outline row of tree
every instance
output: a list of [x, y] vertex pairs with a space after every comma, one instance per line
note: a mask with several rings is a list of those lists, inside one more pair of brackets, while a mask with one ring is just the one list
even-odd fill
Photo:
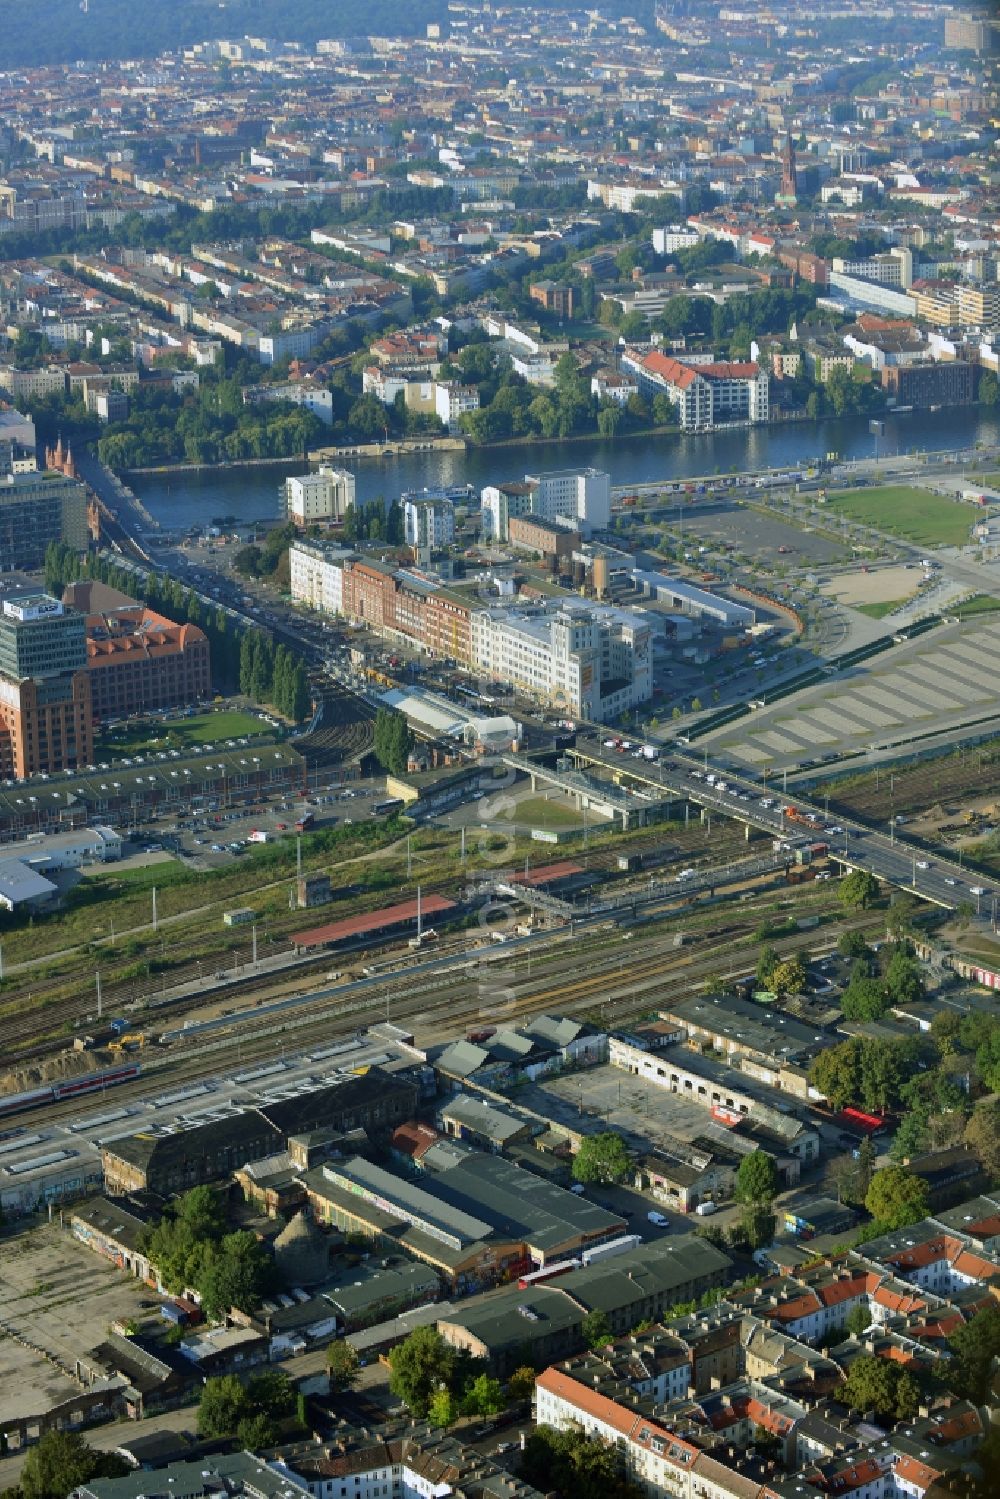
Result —
[[250, 628], [242, 633], [240, 644], [239, 675], [240, 692], [255, 702], [270, 704], [281, 714], [295, 723], [302, 723], [308, 716], [312, 706], [307, 673], [303, 661], [282, 644], [275, 645], [271, 637], [259, 630]]
[[414, 742], [414, 737], [405, 717], [401, 713], [381, 707], [375, 716], [373, 751], [382, 768], [391, 774], [398, 775], [406, 771], [410, 752]]

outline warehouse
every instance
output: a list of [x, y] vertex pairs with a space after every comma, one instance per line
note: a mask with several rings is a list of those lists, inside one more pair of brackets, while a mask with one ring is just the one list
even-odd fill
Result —
[[583, 1345], [582, 1323], [593, 1310], [604, 1313], [616, 1335], [645, 1320], [656, 1321], [670, 1306], [696, 1298], [731, 1279], [733, 1265], [728, 1256], [708, 1241], [688, 1235], [682, 1240], [646, 1245], [590, 1266], [572, 1270], [549, 1283], [528, 1288], [511, 1287], [474, 1298], [460, 1308], [451, 1308], [436, 1326], [446, 1341], [488, 1361], [502, 1378], [519, 1364], [548, 1362], [579, 1350]]
[[704, 616], [729, 629], [735, 628], [746, 629], [755, 623], [755, 612], [750, 608], [730, 601], [717, 594], [676, 578], [670, 578], [659, 572], [633, 569], [632, 576], [634, 587], [642, 594], [666, 605], [671, 611]]
[[359, 1158], [326, 1165], [303, 1176], [316, 1216], [349, 1232], [363, 1232], [367, 1237], [396, 1245], [438, 1270], [454, 1290], [467, 1292], [553, 1262], [624, 1232], [624, 1219], [501, 1158], [476, 1154], [421, 1178], [418, 1183]]

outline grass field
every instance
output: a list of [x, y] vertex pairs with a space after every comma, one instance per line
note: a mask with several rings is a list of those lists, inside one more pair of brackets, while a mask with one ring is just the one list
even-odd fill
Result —
[[986, 489], [1000, 489], [1000, 473], [995, 472], [972, 475], [970, 482], [973, 484], [980, 484]]
[[119, 727], [102, 734], [95, 748], [95, 755], [112, 756], [134, 754], [167, 749], [190, 750], [209, 744], [219, 744], [231, 739], [256, 737], [274, 732], [271, 726], [252, 714], [240, 711], [222, 710], [169, 721], [147, 720]]
[[863, 603], [855, 606], [858, 611], [876, 620], [882, 619], [908, 600], [905, 599], [898, 599], [890, 601]]
[[854, 520], [924, 546], [960, 545], [968, 541], [974, 514], [969, 506], [945, 499], [928, 491], [908, 486], [884, 486], [837, 492], [828, 495], [828, 503]]
[[519, 803], [515, 817], [516, 822], [522, 826], [553, 830], [558, 830], [582, 827], [582, 814], [575, 809], [568, 807], [560, 801], [550, 801], [538, 795]]
[[961, 620], [981, 614], [990, 613], [1000, 610], [1000, 599], [989, 595], [980, 594], [975, 595], [958, 606], [954, 612]]

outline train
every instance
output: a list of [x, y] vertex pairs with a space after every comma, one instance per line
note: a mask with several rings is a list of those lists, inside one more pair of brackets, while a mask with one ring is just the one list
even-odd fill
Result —
[[141, 1072], [140, 1063], [127, 1063], [107, 1068], [101, 1071], [50, 1083], [26, 1092], [0, 1096], [0, 1118], [44, 1106], [56, 1102], [99, 1091], [138, 1078]]

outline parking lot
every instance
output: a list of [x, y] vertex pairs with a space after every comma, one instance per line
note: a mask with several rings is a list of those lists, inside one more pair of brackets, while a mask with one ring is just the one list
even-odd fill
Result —
[[683, 521], [683, 534], [693, 540], [718, 545], [732, 544], [734, 551], [772, 568], [783, 563], [793, 565], [828, 565], [850, 559], [850, 548], [825, 535], [793, 525], [774, 516], [743, 506], [732, 505], [703, 512], [686, 511]]
[[312, 813], [314, 830], [358, 822], [370, 818], [374, 804], [386, 798], [382, 781], [356, 782], [346, 789], [337, 780], [316, 790], [310, 789], [308, 798], [290, 795], [274, 800], [264, 800], [249, 809], [208, 805], [178, 819], [164, 817], [145, 822], [131, 832], [125, 851], [128, 862], [150, 862], [170, 856], [179, 857], [193, 868], [212, 868], [234, 861], [259, 839], [251, 839], [254, 833], [266, 835], [266, 841], [295, 837], [295, 822], [305, 814]]

